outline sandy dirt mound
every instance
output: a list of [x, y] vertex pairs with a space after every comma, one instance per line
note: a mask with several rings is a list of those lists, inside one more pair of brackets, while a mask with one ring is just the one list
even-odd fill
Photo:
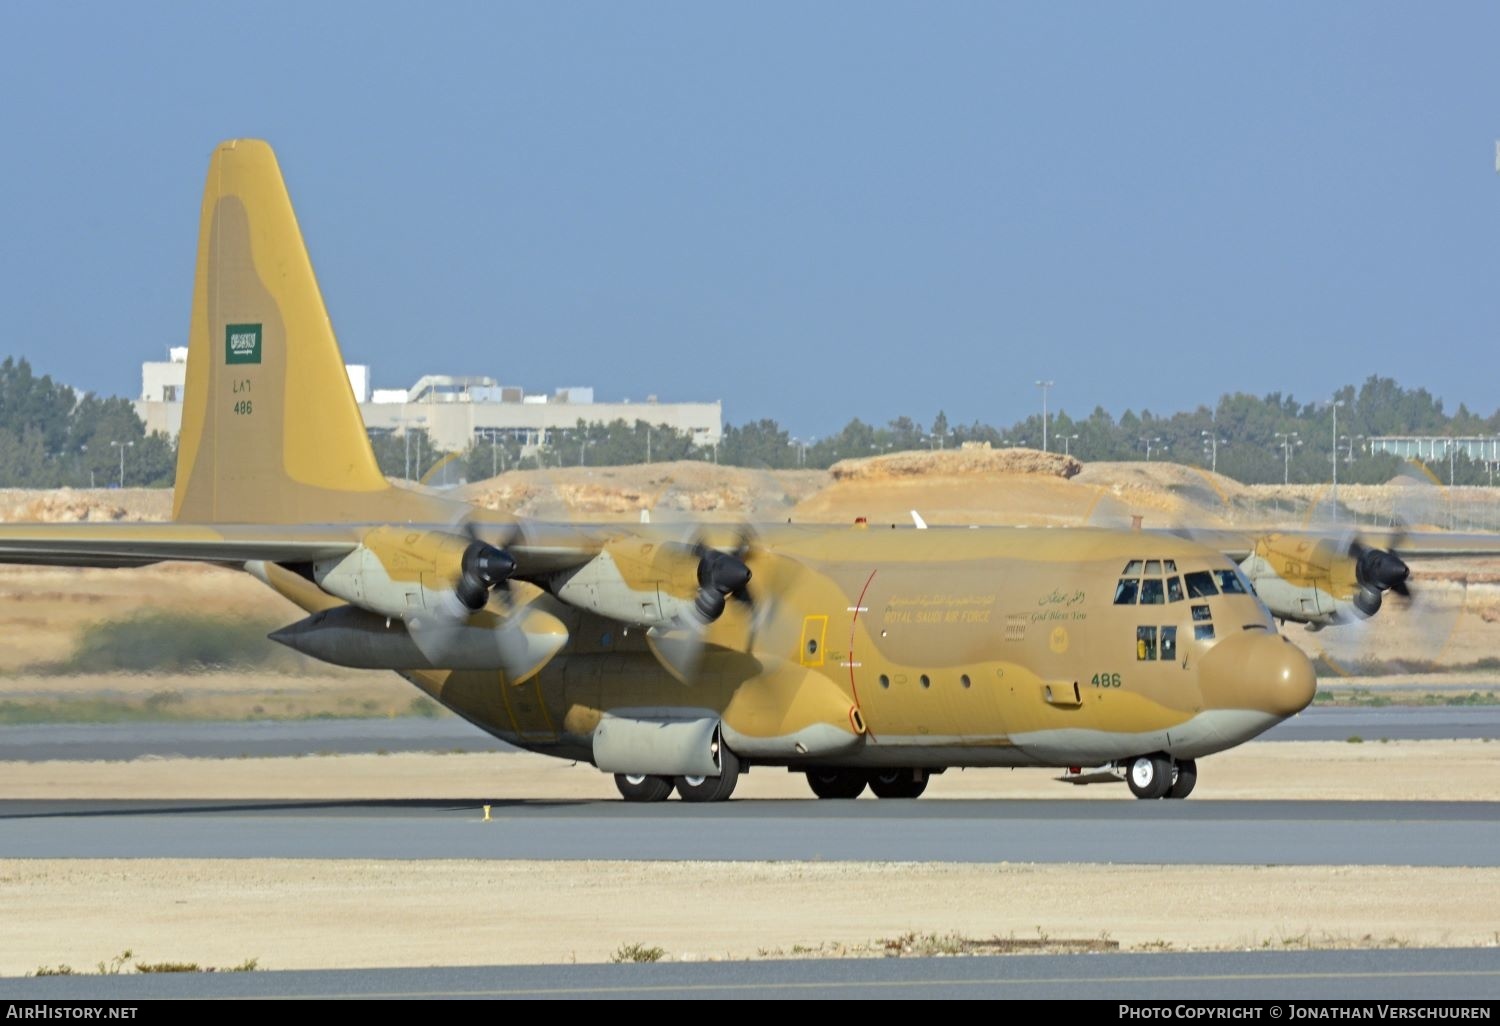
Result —
[[960, 449], [948, 450], [899, 452], [865, 458], [844, 460], [833, 465], [829, 472], [835, 481], [887, 481], [910, 477], [989, 476], [998, 475], [1042, 475], [1068, 479], [1078, 474], [1084, 465], [1071, 456], [1019, 448], [997, 450], [986, 446], [966, 446]]
[[1129, 527], [1133, 516], [1141, 515], [1149, 525], [1171, 526], [1188, 521], [1221, 527], [1218, 480], [1178, 466], [1169, 477], [1156, 465], [1137, 472], [1137, 464], [1084, 465], [1073, 457], [1031, 449], [971, 449], [899, 453], [839, 463], [831, 469], [832, 484], [798, 505], [793, 515], [800, 521], [842, 523], [863, 515], [873, 523], [909, 523], [913, 508], [930, 524]]
[[483, 507], [529, 517], [589, 521], [636, 521], [644, 510], [654, 519], [784, 520], [788, 510], [826, 484], [828, 477], [823, 471], [763, 471], [684, 461], [672, 463], [600, 468], [576, 467], [531, 471], [513, 471], [460, 489], [455, 493]]
[[0, 490], [0, 522], [23, 523], [127, 522], [169, 520], [171, 508], [171, 492], [163, 489], [76, 489], [63, 488], [52, 490], [13, 489]]

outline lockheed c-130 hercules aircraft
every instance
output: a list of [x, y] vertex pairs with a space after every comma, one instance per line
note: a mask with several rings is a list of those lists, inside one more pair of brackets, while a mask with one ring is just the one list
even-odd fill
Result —
[[212, 154], [202, 211], [172, 523], [11, 525], [0, 528], [0, 562], [108, 567], [191, 559], [245, 570], [308, 613], [271, 638], [331, 664], [393, 670], [478, 728], [521, 748], [597, 765], [630, 801], [723, 801], [752, 766], [802, 771], [818, 798], [917, 798], [931, 775], [953, 767], [1060, 767], [1076, 782], [1125, 779], [1138, 798], [1185, 797], [1194, 787], [1197, 759], [1241, 744], [1309, 705], [1316, 685], [1310, 661], [1277, 631], [1275, 619], [1330, 624], [1376, 612], [1386, 591], [1406, 592], [1407, 566], [1386, 550], [1296, 536], [1199, 540], [1134, 530], [913, 529], [795, 525], [583, 525], [524, 521], [389, 483], [377, 467], [274, 153], [264, 141], [225, 141]]

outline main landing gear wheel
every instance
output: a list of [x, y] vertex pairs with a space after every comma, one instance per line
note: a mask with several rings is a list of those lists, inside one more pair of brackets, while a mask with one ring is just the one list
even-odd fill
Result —
[[924, 770], [906, 769], [876, 770], [869, 775], [869, 787], [876, 796], [883, 799], [915, 799], [922, 795], [928, 783], [928, 775]]
[[858, 798], [867, 786], [868, 780], [863, 772], [843, 769], [813, 769], [806, 772], [808, 783], [815, 795], [820, 799], [836, 799], [845, 800]]
[[1163, 755], [1139, 756], [1129, 762], [1127, 769], [1127, 781], [1132, 792], [1138, 799], [1156, 799], [1164, 797], [1172, 786], [1173, 778], [1171, 760]]
[[617, 788], [624, 799], [631, 802], [658, 802], [666, 800], [674, 790], [672, 778], [659, 776], [626, 774], [615, 774], [614, 778]]
[[680, 798], [688, 802], [715, 802], [728, 800], [735, 789], [740, 771], [740, 761], [728, 748], [720, 746], [720, 776], [714, 777], [682, 776], [675, 778], [675, 787]]
[[1170, 799], [1184, 799], [1193, 791], [1196, 781], [1196, 765], [1195, 760], [1178, 760], [1174, 765], [1174, 775], [1173, 782], [1167, 793], [1166, 797]]

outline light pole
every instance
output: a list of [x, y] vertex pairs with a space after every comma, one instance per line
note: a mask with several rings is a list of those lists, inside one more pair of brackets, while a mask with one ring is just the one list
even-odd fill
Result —
[[1205, 430], [1200, 433], [1204, 439], [1205, 448], [1211, 452], [1211, 472], [1217, 473], [1217, 448], [1219, 444], [1228, 444], [1227, 440], [1217, 438], [1217, 433]]
[[1081, 436], [1076, 433], [1063, 436], [1065, 447], [1065, 456], [1070, 455], [1070, 442], [1077, 439]]
[[1290, 449], [1294, 444], [1299, 447], [1303, 444], [1297, 431], [1289, 433], [1276, 433], [1276, 437], [1280, 440], [1278, 444], [1284, 451], [1284, 486], [1289, 485], [1289, 457]]
[[1049, 391], [1056, 383], [1051, 380], [1039, 380], [1034, 383], [1042, 390], [1043, 436], [1043, 452], [1048, 451], [1048, 399]]
[[124, 469], [125, 449], [135, 446], [133, 441], [127, 442], [111, 441], [110, 445], [119, 449], [119, 487], [123, 489], [124, 485]]
[[1151, 462], [1151, 455], [1153, 450], [1153, 446], [1156, 446], [1158, 453], [1163, 448], [1157, 443], [1161, 443], [1161, 438], [1157, 436], [1155, 437], [1143, 437], [1139, 440], [1144, 444], [1146, 452], [1146, 460]]
[[1337, 410], [1344, 405], [1343, 400], [1333, 399], [1330, 403], [1332, 411], [1332, 437], [1333, 441], [1332, 464], [1332, 491], [1333, 520], [1338, 520], [1338, 478], [1337, 474], [1338, 458], [1338, 441]]

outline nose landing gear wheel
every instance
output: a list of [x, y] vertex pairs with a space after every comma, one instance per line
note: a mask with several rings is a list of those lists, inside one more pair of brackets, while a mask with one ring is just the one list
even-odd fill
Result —
[[1194, 760], [1179, 760], [1174, 765], [1175, 772], [1172, 784], [1167, 793], [1166, 797], [1170, 799], [1184, 799], [1193, 791], [1196, 781], [1196, 764]]
[[1139, 756], [1129, 762], [1126, 776], [1131, 791], [1138, 799], [1156, 799], [1164, 797], [1172, 786], [1173, 779], [1171, 761], [1164, 755]]
[[671, 778], [658, 776], [625, 774], [615, 774], [614, 778], [617, 788], [624, 799], [630, 802], [658, 802], [666, 800], [672, 792], [673, 784]]
[[728, 800], [735, 789], [740, 771], [740, 760], [726, 748], [720, 748], [720, 777], [682, 776], [675, 778], [674, 784], [680, 798], [688, 802], [714, 802]]
[[928, 775], [925, 770], [903, 769], [873, 771], [869, 777], [869, 787], [877, 797], [884, 799], [914, 799], [920, 797], [928, 784]]
[[858, 798], [867, 786], [867, 777], [862, 772], [842, 769], [814, 769], [806, 772], [808, 783], [815, 795], [820, 799], [836, 799], [845, 800]]

